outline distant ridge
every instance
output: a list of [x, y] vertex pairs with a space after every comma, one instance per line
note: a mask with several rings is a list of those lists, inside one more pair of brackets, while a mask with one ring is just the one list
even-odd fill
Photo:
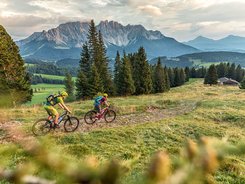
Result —
[[226, 37], [218, 40], [215, 40], [211, 39], [201, 36], [198, 37], [193, 40], [191, 40], [187, 42], [182, 42], [185, 44], [196, 48], [205, 51], [224, 51], [241, 52], [245, 52], [245, 37], [230, 35]]

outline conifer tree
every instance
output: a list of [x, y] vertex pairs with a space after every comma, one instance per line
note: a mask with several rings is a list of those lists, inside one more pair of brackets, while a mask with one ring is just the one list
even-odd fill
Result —
[[65, 76], [64, 82], [65, 88], [65, 90], [68, 94], [69, 95], [67, 100], [70, 101], [74, 100], [75, 99], [74, 94], [75, 85], [73, 79], [72, 81], [72, 77], [71, 74], [67, 72]]
[[91, 59], [91, 63], [95, 63], [95, 66], [99, 66], [100, 65], [99, 56], [99, 50], [98, 46], [99, 48], [98, 39], [98, 34], [96, 30], [95, 24], [93, 20], [91, 20], [88, 34], [88, 47]]
[[209, 85], [217, 84], [218, 76], [217, 72], [216, 67], [215, 65], [210, 65], [210, 66], [207, 72], [204, 80], [204, 84], [211, 84]]
[[185, 72], [183, 68], [181, 68], [180, 70], [179, 68], [180, 76], [180, 85], [183, 85], [185, 83], [186, 77]]
[[165, 87], [166, 80], [164, 70], [161, 64], [160, 59], [159, 57], [158, 60], [156, 67], [154, 68], [153, 83], [154, 92], [157, 93], [161, 93], [165, 91], [166, 91], [166, 85]]
[[76, 97], [77, 99], [81, 99], [85, 100], [87, 98], [93, 96], [90, 93], [90, 86], [88, 82], [88, 79], [82, 70], [81, 69], [78, 73], [76, 83]]
[[189, 67], [185, 67], [185, 73], [186, 79], [185, 77], [185, 82], [189, 81], [190, 75], [190, 71]]
[[169, 91], [170, 89], [170, 80], [167, 67], [165, 65], [164, 69], [165, 81], [165, 91]]
[[174, 84], [175, 87], [182, 85], [181, 81], [180, 70], [180, 69], [176, 67], [175, 69], [174, 67], [174, 82], [175, 86]]
[[236, 75], [235, 81], [236, 80], [239, 82], [241, 82], [244, 76], [244, 74], [240, 64], [237, 66], [235, 73]]
[[119, 75], [122, 63], [121, 64], [121, 60], [119, 52], [117, 50], [117, 56], [116, 54], [114, 69], [115, 67], [114, 72], [114, 83], [117, 95], [118, 93], [119, 95], [119, 89], [118, 91], [119, 87], [118, 89], [119, 85]]
[[19, 53], [19, 48], [11, 38], [4, 28], [4, 27], [0, 25], [0, 99], [0, 104], [6, 100], [6, 98], [8, 102], [4, 105], [12, 105], [14, 106], [18, 104], [24, 103], [28, 101], [31, 101], [32, 95], [32, 91], [31, 87], [30, 78], [26, 71], [26, 69], [24, 65], [24, 62]]
[[101, 90], [101, 80], [100, 78], [96, 67], [94, 63], [91, 68], [91, 74], [89, 80], [88, 80], [90, 92], [90, 97], [93, 97], [98, 93], [103, 91], [103, 87]]
[[140, 47], [138, 51], [134, 62], [133, 63], [133, 77], [135, 84], [136, 91], [134, 92], [138, 95], [139, 94], [149, 94], [152, 90], [152, 81], [150, 67], [147, 61], [147, 59], [145, 51], [143, 47]]
[[121, 69], [119, 70], [118, 77], [118, 85], [117, 87], [118, 91], [117, 91], [119, 95], [125, 95], [125, 96], [133, 94], [135, 91], [134, 81], [133, 81], [129, 59], [124, 52], [124, 56], [122, 60]]
[[88, 47], [88, 43], [86, 41], [83, 45], [81, 56], [80, 63], [80, 69], [85, 75], [87, 78], [89, 75], [90, 70], [91, 72], [91, 67], [92, 63], [90, 59], [90, 56]]
[[170, 83], [170, 87], [174, 87], [175, 85], [175, 77], [174, 72], [172, 68], [168, 68], [168, 75]]
[[111, 95], [114, 95], [114, 87], [113, 85], [111, 73], [109, 71], [108, 62], [108, 58], [106, 56], [106, 50], [104, 44], [102, 35], [100, 31], [99, 30], [98, 41], [98, 57], [100, 62], [98, 66], [97, 64], [97, 68], [98, 72], [103, 84], [103, 88], [105, 92]]
[[76, 81], [76, 98], [79, 99], [83, 99], [83, 100], [88, 97], [91, 96], [90, 93], [90, 86], [88, 82], [88, 78], [90, 77], [91, 73], [91, 69], [92, 61], [91, 61], [88, 47], [87, 43], [85, 43], [82, 50], [80, 62], [80, 69], [79, 69]]
[[236, 75], [235, 71], [236, 73], [236, 68], [234, 63], [232, 63], [228, 69], [228, 76], [227, 74], [228, 78], [234, 79], [235, 81], [236, 77]]
[[240, 89], [245, 89], [245, 76], [241, 82], [240, 83], [240, 87], [239, 85]]
[[190, 78], [197, 78], [196, 73], [196, 71], [194, 67], [192, 67], [190, 73]]
[[218, 78], [221, 78], [227, 76], [228, 72], [227, 65], [225, 63], [221, 63], [217, 66], [217, 70]]

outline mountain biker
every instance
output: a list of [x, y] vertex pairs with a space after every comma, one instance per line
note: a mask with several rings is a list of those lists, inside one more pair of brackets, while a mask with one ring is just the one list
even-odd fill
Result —
[[97, 112], [96, 116], [100, 115], [101, 111], [101, 105], [107, 105], [105, 106], [109, 107], [109, 105], [107, 101], [108, 95], [107, 93], [104, 93], [103, 96], [100, 96], [96, 97], [95, 101], [94, 102], [94, 108]]
[[64, 98], [65, 100], [68, 96], [67, 92], [64, 91], [62, 92], [57, 96], [56, 96], [51, 100], [53, 101], [47, 101], [45, 105], [44, 104], [44, 109], [46, 110], [49, 116], [48, 119], [51, 120], [53, 116], [54, 118], [55, 116], [54, 125], [54, 126], [58, 128], [59, 127], [58, 122], [59, 115], [58, 111], [53, 107], [57, 104], [63, 109], [69, 112], [70, 114], [71, 112], [68, 107], [64, 104]]

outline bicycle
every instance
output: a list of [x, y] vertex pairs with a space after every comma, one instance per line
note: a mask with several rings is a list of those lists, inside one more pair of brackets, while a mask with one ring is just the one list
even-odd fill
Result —
[[93, 110], [88, 111], [85, 115], [84, 118], [85, 122], [88, 124], [94, 124], [96, 121], [101, 119], [104, 118], [107, 123], [110, 123], [114, 121], [116, 117], [116, 112], [108, 107], [107, 107], [103, 109], [102, 109], [99, 115], [97, 115], [97, 111]]
[[[45, 119], [40, 119], [34, 123], [32, 127], [32, 131], [34, 135], [39, 136], [44, 135], [50, 132], [52, 130], [50, 129], [55, 129], [54, 120], [50, 120], [43, 118]], [[63, 121], [64, 123], [64, 128], [66, 132], [74, 132], [78, 127], [80, 122], [79, 122], [78, 118], [77, 118], [73, 116], [69, 116], [67, 111], [64, 111], [62, 115], [59, 117], [58, 121], [58, 125], [60, 125]]]

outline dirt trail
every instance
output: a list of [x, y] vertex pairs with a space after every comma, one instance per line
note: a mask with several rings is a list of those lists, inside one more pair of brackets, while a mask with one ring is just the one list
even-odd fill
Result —
[[[124, 126], [149, 122], [155, 122], [168, 118], [184, 114], [189, 113], [195, 109], [196, 107], [196, 102], [191, 102], [187, 103], [180, 103], [177, 107], [165, 109], [161, 109], [149, 106], [146, 111], [146, 112], [141, 113], [124, 115], [121, 116], [117, 116], [116, 120], [112, 123], [107, 123], [103, 120], [92, 125], [89, 125], [84, 122], [83, 118], [80, 118], [80, 125], [77, 131], [75, 132], [89, 132], [98, 129], [107, 128], [111, 128], [115, 127]], [[24, 141], [30, 141], [33, 136], [31, 132], [27, 133], [23, 133], [20, 128], [24, 126], [22, 122], [14, 121], [12, 122], [0, 123], [0, 143], [14, 142], [18, 142], [18, 140]], [[59, 134], [64, 132], [63, 128], [58, 130], [55, 130], [54, 134]]]
[[161, 109], [149, 106], [146, 111], [147, 112], [117, 116], [117, 117], [115, 121], [111, 123], [107, 123], [103, 120], [102, 120], [91, 125], [86, 124], [82, 118], [80, 121], [82, 125], [82, 126], [79, 127], [78, 131], [88, 132], [93, 130], [95, 129], [108, 128], [112, 127], [125, 126], [133, 124], [137, 124], [149, 122], [156, 122], [161, 120], [164, 119], [191, 112], [193, 110], [196, 108], [196, 103], [193, 102], [189, 103], [182, 103], [177, 106], [177, 107], [169, 109]]

